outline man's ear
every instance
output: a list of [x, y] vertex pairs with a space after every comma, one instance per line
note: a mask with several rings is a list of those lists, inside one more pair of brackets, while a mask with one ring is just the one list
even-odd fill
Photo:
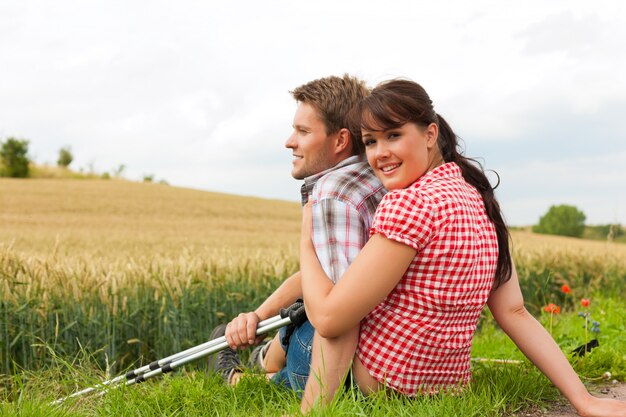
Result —
[[335, 152], [338, 154], [346, 151], [346, 149], [349, 153], [352, 151], [351, 146], [352, 145], [351, 140], [351, 134], [347, 128], [341, 128], [337, 133], [335, 148]]

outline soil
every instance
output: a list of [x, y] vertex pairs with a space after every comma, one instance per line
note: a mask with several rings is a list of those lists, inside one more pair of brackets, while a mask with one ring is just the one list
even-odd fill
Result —
[[[544, 409], [531, 409], [523, 410], [514, 415], [514, 417], [577, 417], [579, 416], [571, 405], [564, 399], [549, 405]], [[626, 383], [619, 383], [615, 384], [607, 384], [595, 386], [589, 389], [593, 394], [599, 397], [606, 398], [612, 398], [626, 401]]]

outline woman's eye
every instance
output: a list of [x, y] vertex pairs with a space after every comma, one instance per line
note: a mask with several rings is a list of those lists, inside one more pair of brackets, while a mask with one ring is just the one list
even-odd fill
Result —
[[375, 141], [370, 139], [366, 139], [364, 140], [364, 144], [367, 148], [368, 147], [374, 144], [375, 142]]
[[400, 134], [396, 132], [392, 132], [388, 134], [388, 138], [390, 139], [394, 139], [400, 136]]

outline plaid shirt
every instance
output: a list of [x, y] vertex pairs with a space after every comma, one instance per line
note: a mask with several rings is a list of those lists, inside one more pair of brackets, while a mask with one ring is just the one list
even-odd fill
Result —
[[363, 319], [357, 353], [360, 360], [374, 378], [397, 391], [411, 396], [421, 393], [430, 393], [462, 387], [470, 381], [470, 350], [478, 319], [491, 291], [498, 259], [498, 244], [494, 226], [486, 214], [481, 195], [463, 179], [460, 168], [455, 163], [447, 163], [426, 174], [408, 188], [389, 192], [381, 202], [376, 213], [371, 231], [415, 248], [417, 253], [401, 280], [388, 296]]
[[386, 191], [365, 160], [358, 156], [351, 156], [330, 169], [306, 179], [301, 191], [303, 204], [310, 198], [312, 202], [312, 240], [319, 260], [325, 272], [335, 284], [339, 280], [365, 244], [368, 239], [371, 222], [377, 206]]

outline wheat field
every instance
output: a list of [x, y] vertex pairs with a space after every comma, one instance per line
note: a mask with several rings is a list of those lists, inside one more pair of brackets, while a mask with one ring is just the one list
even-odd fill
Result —
[[266, 251], [292, 251], [296, 245], [300, 226], [300, 211], [297, 203], [238, 196], [171, 187], [166, 185], [115, 180], [24, 180], [0, 179], [0, 241], [4, 247], [25, 255], [45, 258], [57, 255], [64, 257], [101, 258], [112, 260], [161, 256], [172, 258], [188, 253], [201, 256], [208, 256], [225, 251], [248, 254]]
[[[94, 352], [98, 361], [113, 360], [120, 370], [139, 357], [148, 360], [201, 343], [214, 325], [258, 304], [283, 280], [298, 269], [297, 248], [300, 226], [300, 208], [298, 203], [237, 196], [171, 187], [166, 185], [115, 180], [65, 180], [61, 179], [31, 180], [0, 179], [0, 373], [11, 373], [15, 366], [37, 369], [50, 363], [54, 356], [75, 357], [80, 350]], [[581, 296], [590, 296], [599, 290], [623, 297], [626, 278], [626, 245], [613, 243], [537, 235], [512, 231], [514, 257], [527, 303], [535, 312], [547, 301], [566, 302], [557, 291], [566, 282]]]

